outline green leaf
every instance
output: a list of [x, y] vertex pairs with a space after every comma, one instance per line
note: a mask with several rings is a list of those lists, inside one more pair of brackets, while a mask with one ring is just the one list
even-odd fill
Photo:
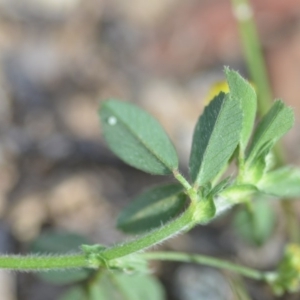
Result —
[[[78, 252], [80, 245], [89, 243], [89, 241], [84, 237], [76, 234], [63, 232], [53, 232], [49, 231], [44, 233], [35, 240], [31, 245], [30, 250], [32, 253], [45, 254], [65, 254], [71, 251], [76, 251]], [[93, 271], [86, 269], [81, 269], [79, 270], [65, 270], [41, 272], [36, 274], [40, 278], [53, 284], [57, 284], [62, 285], [71, 283], [83, 280], [90, 276]]]
[[231, 178], [230, 177], [226, 177], [226, 178], [222, 180], [213, 187], [211, 183], [209, 182], [203, 185], [199, 191], [201, 192], [201, 198], [212, 198], [226, 188], [229, 184]]
[[95, 298], [95, 300], [104, 300], [108, 299], [113, 300], [129, 300], [122, 292], [122, 291], [119, 286], [115, 283], [114, 278], [114, 273], [105, 270], [101, 275], [100, 280], [96, 281], [92, 288], [93, 290], [93, 294], [96, 295], [98, 294], [98, 298]]
[[220, 93], [205, 109], [203, 114], [199, 119], [194, 131], [191, 155], [189, 164], [190, 170], [190, 175], [193, 181], [200, 186], [214, 178], [228, 161], [236, 148], [240, 138], [240, 134], [242, 127], [242, 113], [238, 99], [231, 99], [228, 94]]
[[[59, 299], [60, 300], [93, 300], [91, 299], [87, 299], [87, 296], [85, 291], [83, 287], [76, 286], [66, 291]], [[100, 298], [96, 300], [100, 300], [102, 298]], [[103, 297], [102, 299], [104, 300]]]
[[59, 300], [142, 300], [165, 300], [166, 298], [164, 290], [161, 284], [154, 276], [148, 275], [131, 275], [119, 272], [105, 271], [98, 277], [100, 279], [89, 282], [87, 287], [74, 287], [67, 291]]
[[201, 198], [207, 198], [205, 197], [209, 196], [210, 193], [212, 189], [212, 185], [211, 182], [208, 182], [204, 184], [199, 190], [199, 191], [201, 194]]
[[238, 234], [242, 236], [245, 240], [253, 244], [259, 245], [259, 246], [266, 242], [273, 232], [275, 225], [276, 218], [273, 210], [266, 198], [262, 197], [263, 198], [256, 199], [252, 202], [253, 208], [251, 211], [244, 209], [240, 211], [235, 215], [234, 220], [234, 226]]
[[[165, 294], [163, 288], [159, 282], [155, 277], [148, 275], [133, 275], [129, 276], [123, 273], [117, 273], [113, 274], [114, 278], [112, 278], [117, 289], [121, 292], [123, 296], [121, 299], [139, 300], [143, 299], [144, 300], [162, 300], [166, 299]], [[115, 298], [108, 298], [113, 300]], [[115, 300], [120, 299], [119, 297]]]
[[244, 152], [247, 145], [252, 132], [255, 120], [257, 105], [257, 99], [255, 91], [251, 84], [249, 83], [236, 72], [225, 67], [226, 76], [230, 90], [230, 94], [232, 98], [237, 99], [240, 101], [243, 114], [243, 122], [240, 143], [241, 150]]
[[213, 197], [221, 192], [229, 185], [231, 178], [232, 177], [226, 177], [226, 178], [222, 180], [217, 184], [214, 186], [210, 192], [210, 196]]
[[160, 226], [174, 217], [184, 208], [186, 197], [183, 192], [183, 187], [178, 184], [170, 184], [153, 188], [136, 197], [129, 206], [122, 211], [117, 221], [117, 227], [126, 232], [133, 233], [141, 233]]
[[268, 173], [260, 180], [258, 184], [258, 188], [263, 192], [277, 197], [300, 197], [300, 169], [289, 167], [284, 167]]
[[284, 104], [281, 100], [276, 100], [273, 105], [267, 114], [263, 117], [258, 126], [256, 130], [250, 147], [248, 152], [247, 159], [247, 165], [251, 164], [254, 158], [260, 155], [261, 152], [265, 150], [266, 145], [273, 144], [280, 138], [293, 126], [294, 120], [294, 114], [292, 109]]
[[110, 148], [118, 157], [128, 164], [146, 172], [159, 175], [170, 174], [173, 170], [178, 168], [178, 159], [176, 151], [171, 141], [159, 123], [151, 115], [132, 104], [116, 100], [108, 100], [103, 103], [100, 109], [100, 116], [104, 137]]

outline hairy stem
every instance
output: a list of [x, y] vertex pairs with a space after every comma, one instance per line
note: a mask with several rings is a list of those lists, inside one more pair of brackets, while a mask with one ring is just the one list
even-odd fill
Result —
[[0, 269], [7, 269], [23, 271], [40, 271], [52, 269], [56, 269], [75, 268], [87, 267], [87, 263], [84, 255], [79, 254], [75, 255], [51, 256], [43, 256], [32, 255], [24, 256], [15, 255], [7, 256], [9, 255], [0, 256]]
[[150, 247], [154, 246], [162, 242], [167, 239], [172, 237], [176, 235], [187, 231], [197, 224], [193, 219], [194, 211], [194, 206], [191, 204], [187, 210], [180, 216], [176, 219], [171, 221], [160, 228], [144, 235], [136, 239], [116, 246], [105, 250], [101, 253], [104, 259], [109, 260], [115, 259], [132, 253], [145, 250]]
[[[147, 249], [160, 243], [167, 239], [172, 237], [182, 232], [185, 232], [195, 226], [197, 222], [193, 219], [195, 207], [191, 204], [186, 211], [177, 218], [171, 221], [160, 228], [152, 231], [131, 241], [116, 245], [115, 246], [99, 252], [100, 257], [106, 261], [118, 258], [140, 251]], [[22, 271], [40, 271], [54, 269], [65, 269], [69, 268], [94, 267], [84, 254], [79, 254], [75, 255], [51, 256], [39, 256], [35, 255], [21, 256], [16, 255], [8, 256], [9, 255], [0, 256], [0, 269], [10, 269]], [[99, 265], [102, 266], [101, 261], [99, 261]], [[107, 267], [104, 264], [103, 267]]]

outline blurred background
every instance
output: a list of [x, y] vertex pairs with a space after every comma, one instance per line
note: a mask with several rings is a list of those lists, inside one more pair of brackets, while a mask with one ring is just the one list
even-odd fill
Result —
[[[155, 0], [149, 1], [125, 0], [0, 0], [0, 242], [0, 252], [5, 253], [26, 253], [28, 246], [41, 232], [50, 229], [73, 232], [87, 236], [92, 242], [110, 245], [126, 237], [114, 227], [118, 212], [136, 195], [148, 187], [171, 179], [148, 175], [126, 166], [109, 151], [102, 138], [97, 113], [100, 102], [109, 97], [123, 99], [138, 104], [156, 117], [171, 136], [180, 156], [183, 172], [186, 172], [193, 128], [204, 106], [204, 102], [213, 84], [224, 79], [223, 68], [226, 64], [249, 79], [236, 23], [229, 0]], [[281, 98], [296, 110], [296, 125], [284, 139], [288, 163], [300, 164], [299, 132], [300, 112], [300, 4], [294, 0], [251, 0], [275, 99]], [[164, 244], [161, 249], [195, 252], [231, 259], [252, 267], [271, 269], [280, 259], [286, 238], [281, 219], [281, 211], [275, 206], [276, 219], [274, 229], [263, 246], [258, 247], [248, 243], [238, 236], [227, 215], [205, 227], [199, 227]], [[238, 278], [217, 270], [187, 265], [156, 263], [153, 268], [166, 287], [168, 299], [180, 300], [205, 299], [239, 299], [235, 291], [238, 287], [246, 285], [251, 299], [274, 299], [267, 287], [252, 281], [241, 282]], [[0, 298], [7, 300], [57, 299], [64, 289], [47, 283], [33, 275], [0, 272]], [[281, 299], [299, 299], [299, 295], [289, 295]]]

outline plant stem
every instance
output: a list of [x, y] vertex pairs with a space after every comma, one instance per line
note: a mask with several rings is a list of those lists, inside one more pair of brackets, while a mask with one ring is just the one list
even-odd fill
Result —
[[263, 272], [236, 264], [220, 259], [209, 257], [210, 256], [183, 253], [177, 252], [152, 252], [150, 253], [144, 253], [140, 255], [147, 260], [165, 260], [183, 262], [202, 264], [207, 266], [220, 268], [223, 269], [233, 271], [242, 275], [246, 277], [258, 280], [264, 280], [267, 275]]
[[[191, 203], [189, 207], [177, 218], [171, 221], [160, 228], [152, 231], [131, 241], [121, 244], [115, 246], [99, 252], [99, 264], [100, 268], [102, 265], [100, 260], [108, 261], [128, 255], [140, 251], [147, 249], [160, 243], [169, 238], [173, 237], [178, 234], [189, 230], [199, 222], [201, 222], [201, 214], [197, 214], [200, 219], [195, 220], [194, 218], [195, 206]], [[39, 271], [53, 269], [61, 269], [85, 267], [90, 268], [95, 266], [91, 264], [85, 254], [80, 254], [76, 255], [52, 256], [38, 256], [34, 255], [24, 256], [19, 256], [15, 255], [9, 256], [0, 256], [0, 269], [10, 269], [22, 271]]]
[[115, 259], [136, 252], [141, 251], [158, 244], [169, 238], [170, 238], [180, 233], [185, 232], [192, 228], [197, 223], [193, 220], [194, 210], [194, 206], [191, 204], [187, 210], [180, 216], [176, 219], [171, 221], [160, 228], [158, 230], [154, 230], [136, 239], [116, 246], [103, 251], [101, 254], [104, 259], [109, 260]]
[[252, 8], [248, 0], [231, 0], [234, 13], [238, 23], [238, 26], [244, 51], [248, 69], [252, 79], [256, 87], [257, 92], [259, 101], [258, 102], [258, 110], [260, 114], [265, 114], [269, 109], [272, 103], [272, 94], [267, 74], [264, 58], [262, 54], [261, 46], [255, 24], [253, 17], [253, 13]]
[[179, 181], [186, 190], [190, 190], [192, 188], [188, 181], [184, 178], [176, 168], [174, 171], [173, 169], [173, 174], [175, 178]]
[[176, 179], [180, 182], [185, 189], [185, 192], [189, 197], [192, 203], [196, 204], [199, 200], [199, 197], [197, 191], [197, 187], [192, 187], [188, 181], [184, 178], [176, 168], [174, 171], [173, 169], [173, 174]]
[[87, 267], [86, 259], [84, 255], [79, 254], [77, 255], [49, 256], [38, 256], [34, 255], [24, 256], [14, 255], [10, 256], [4, 255], [6, 256], [0, 256], [0, 269], [7, 269], [23, 271], [40, 271], [52, 269], [78, 268], [83, 267]]

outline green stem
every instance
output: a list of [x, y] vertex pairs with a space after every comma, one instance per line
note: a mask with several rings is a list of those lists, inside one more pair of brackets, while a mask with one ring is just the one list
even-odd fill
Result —
[[257, 92], [259, 101], [258, 102], [258, 110], [260, 114], [265, 114], [269, 109], [272, 103], [272, 94], [267, 74], [264, 57], [262, 53], [261, 46], [253, 17], [253, 13], [252, 8], [248, 0], [231, 0], [234, 13], [237, 20], [242, 44], [244, 51], [248, 69], [252, 79], [256, 87]]
[[[178, 234], [189, 230], [199, 222], [201, 222], [201, 218], [205, 218], [205, 216], [197, 213], [197, 220], [195, 220], [194, 215], [196, 208], [192, 203], [180, 216], [161, 227], [131, 241], [103, 250], [99, 250], [99, 256], [103, 261], [107, 261], [118, 258], [140, 251], [147, 249], [160, 243], [167, 239], [172, 237]], [[17, 255], [9, 256], [0, 256], [0, 269], [10, 269], [22, 271], [39, 271], [53, 269], [61, 269], [87, 267], [95, 267], [94, 262], [90, 262], [84, 254], [79, 255], [51, 256], [15, 256]], [[99, 261], [99, 266], [102, 266], [101, 261]]]
[[176, 168], [174, 171], [173, 169], [173, 174], [175, 178], [179, 181], [186, 190], [190, 190], [192, 188], [188, 181], [184, 178]]
[[170, 238], [180, 233], [185, 232], [192, 228], [196, 223], [193, 219], [195, 208], [194, 210], [194, 205], [191, 204], [189, 207], [182, 215], [166, 224], [157, 230], [154, 230], [136, 239], [116, 246], [103, 251], [101, 254], [104, 259], [109, 260], [115, 259], [135, 252], [141, 251], [158, 244], [169, 238]]
[[86, 256], [78, 254], [78, 255], [49, 256], [38, 256], [34, 255], [24, 256], [15, 255], [9, 256], [0, 256], [0, 268], [5, 269], [29, 271], [39, 271], [53, 269], [78, 268], [83, 267], [87, 267]]
[[246, 267], [236, 264], [220, 259], [209, 257], [210, 256], [183, 253], [177, 252], [153, 252], [149, 253], [144, 253], [140, 255], [147, 260], [165, 260], [182, 262], [202, 264], [208, 266], [233, 271], [242, 275], [246, 277], [258, 280], [263, 280], [266, 278], [266, 274], [257, 270]]
[[192, 187], [188, 181], [184, 178], [176, 168], [174, 171], [173, 169], [173, 174], [176, 179], [180, 182], [185, 189], [185, 192], [189, 197], [192, 203], [196, 204], [199, 200], [199, 197], [197, 192], [197, 188], [196, 186]]

